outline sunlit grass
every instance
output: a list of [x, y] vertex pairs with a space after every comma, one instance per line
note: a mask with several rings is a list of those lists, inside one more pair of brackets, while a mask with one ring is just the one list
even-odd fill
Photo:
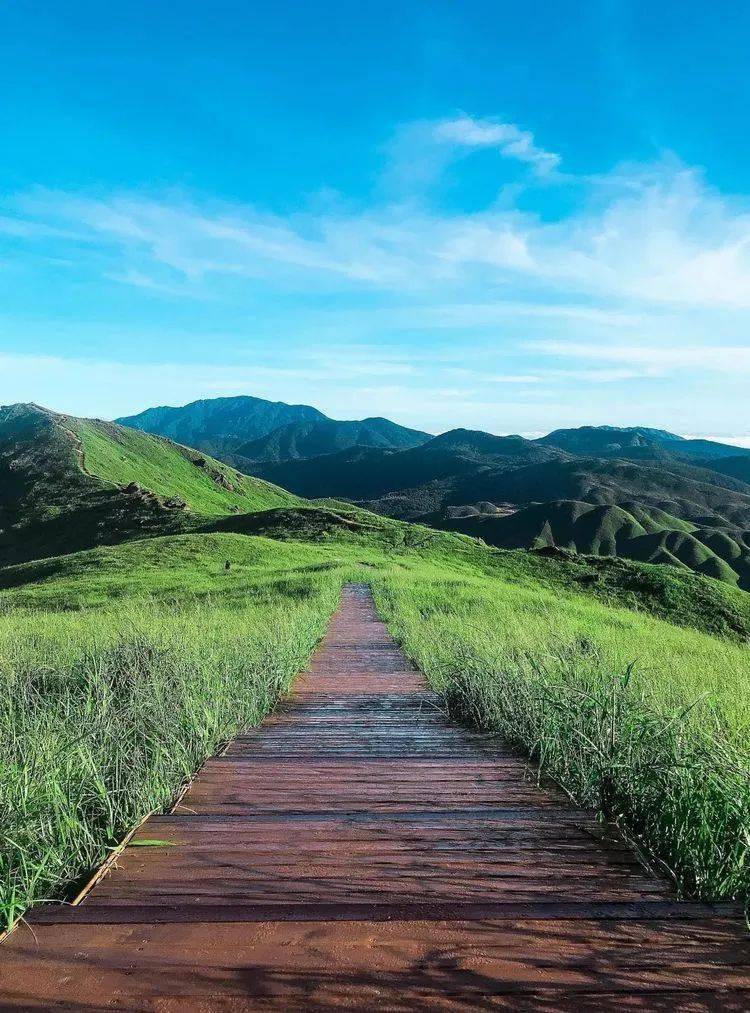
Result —
[[230, 608], [218, 603], [171, 605], [133, 604], [117, 610], [80, 614], [41, 615], [15, 612], [0, 619], [0, 913], [6, 927], [34, 901], [66, 895], [77, 879], [88, 874], [146, 813], [167, 805], [179, 787], [223, 742], [262, 719], [307, 660], [338, 599], [338, 582], [320, 578], [292, 586], [286, 596], [277, 587], [275, 601]]
[[750, 887], [750, 655], [747, 647], [670, 625], [650, 617], [538, 588], [535, 593], [501, 581], [461, 579], [421, 581], [394, 577], [376, 580], [377, 602], [394, 631], [457, 717], [498, 733], [526, 750], [578, 800], [619, 823], [655, 862], [667, 871], [684, 894], [703, 899], [748, 898]]
[[[469, 540], [385, 521], [379, 528], [329, 530], [312, 513], [305, 541], [217, 533], [150, 539], [7, 568], [0, 598], [0, 910], [7, 924], [38, 899], [66, 896], [149, 811], [162, 807], [222, 742], [261, 719], [305, 662], [324, 629], [344, 580], [372, 582], [381, 612], [457, 717], [497, 731], [535, 756], [574, 796], [620, 822], [690, 895], [709, 899], [747, 896], [749, 876], [750, 798], [747, 746], [750, 736], [750, 652], [744, 643], [744, 593], [713, 590], [712, 582], [672, 581], [654, 567], [613, 569], [595, 590], [576, 582], [581, 565], [522, 553], [491, 553]], [[724, 639], [689, 628], [712, 628], [716, 615], [729, 635]]]

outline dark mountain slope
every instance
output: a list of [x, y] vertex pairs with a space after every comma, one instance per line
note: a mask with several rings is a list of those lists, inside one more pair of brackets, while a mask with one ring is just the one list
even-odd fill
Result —
[[236, 462], [262, 463], [277, 463], [289, 460], [305, 459], [349, 449], [355, 446], [388, 449], [405, 449], [421, 445], [431, 439], [428, 434], [400, 426], [384, 418], [370, 418], [360, 421], [338, 421], [332, 420], [296, 422], [281, 427], [262, 437], [238, 446], [235, 453]]
[[657, 507], [677, 517], [699, 524], [739, 527], [750, 526], [750, 495], [686, 478], [663, 469], [618, 460], [592, 459], [546, 462], [506, 472], [489, 470], [469, 476], [454, 485], [450, 502], [470, 503], [480, 499], [520, 504], [561, 499], [579, 500], [596, 504], [612, 505], [634, 500], [644, 505]]
[[745, 484], [750, 486], [750, 453], [748, 454], [724, 457], [719, 459], [711, 460], [708, 465], [712, 470], [725, 476], [730, 477]]
[[497, 437], [458, 429], [435, 438], [417, 448], [397, 452], [357, 448], [316, 458], [259, 467], [258, 474], [299, 494], [314, 497], [336, 496], [367, 502], [372, 509], [395, 516], [414, 519], [455, 506], [482, 502], [522, 505], [566, 499], [604, 505], [635, 503], [660, 510], [696, 525], [741, 528], [750, 527], [750, 495], [741, 481], [681, 462], [642, 463], [612, 458], [583, 458], [519, 437]]
[[[684, 567], [744, 586], [750, 581], [748, 539], [744, 532], [750, 530], [750, 488], [737, 479], [681, 459], [633, 461], [615, 457], [581, 457], [537, 441], [456, 430], [404, 452], [358, 449], [260, 468], [260, 474], [303, 495], [318, 497], [331, 495], [353, 499], [382, 514], [474, 534], [503, 547], [561, 546], [592, 555], [615, 555]], [[632, 448], [650, 454], [654, 448]]]
[[[702, 463], [744, 453], [733, 445], [702, 439], [687, 439], [666, 431], [644, 427], [635, 427], [587, 426], [578, 428], [557, 430], [536, 441], [544, 445], [554, 446], [582, 456], [635, 456], [661, 453], [669, 459], [680, 460], [695, 459]], [[750, 458], [750, 448], [744, 454]]]
[[708, 462], [728, 457], [743, 456], [750, 457], [750, 448], [744, 449], [733, 445], [702, 439], [684, 440], [679, 447], [679, 452], [689, 454], [694, 457], [701, 459], [707, 466]]
[[662, 447], [665, 443], [671, 446], [684, 442], [682, 438], [666, 431], [644, 427], [585, 426], [577, 428], [556, 430], [537, 440], [541, 444], [558, 447], [572, 453], [586, 455], [618, 454], [627, 449], [647, 447]]
[[285, 487], [302, 495], [314, 497], [339, 496], [356, 500], [371, 500], [395, 491], [407, 495], [407, 491], [428, 483], [445, 482], [449, 485], [460, 476], [471, 476], [490, 468], [500, 472], [525, 466], [537, 462], [567, 460], [569, 455], [554, 448], [546, 448], [518, 436], [502, 437], [466, 430], [455, 430], [432, 439], [418, 447], [400, 451], [373, 450], [356, 448], [307, 460], [293, 461], [256, 468], [257, 474], [278, 484], [288, 482]]
[[200, 400], [181, 407], [160, 407], [148, 409], [136, 415], [117, 419], [119, 424], [167, 437], [179, 443], [209, 452], [231, 452], [242, 443], [262, 437], [283, 425], [296, 422], [326, 420], [326, 415], [311, 406], [286, 404], [248, 396], [240, 396]]

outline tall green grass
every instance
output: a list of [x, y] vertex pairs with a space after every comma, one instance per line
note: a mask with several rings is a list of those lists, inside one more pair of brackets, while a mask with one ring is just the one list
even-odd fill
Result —
[[[746, 897], [750, 889], [750, 650], [740, 641], [747, 629], [743, 591], [712, 593], [712, 583], [663, 580], [653, 567], [609, 569], [595, 591], [577, 581], [582, 564], [521, 553], [492, 553], [467, 539], [386, 522], [376, 531], [325, 530], [311, 517], [307, 540], [276, 540], [223, 532], [138, 541], [6, 569], [0, 600], [0, 911], [7, 924], [37, 899], [69, 895], [74, 880], [87, 876], [145, 813], [168, 804], [177, 789], [223, 741], [260, 720], [305, 662], [336, 604], [342, 580], [371, 581], [381, 613], [457, 717], [496, 731], [525, 749], [576, 798], [618, 821], [655, 861], [670, 871], [684, 893], [706, 899]], [[717, 615], [726, 639], [690, 628], [714, 629]]]
[[0, 929], [8, 926], [34, 901], [67, 895], [148, 812], [167, 806], [182, 783], [226, 740], [262, 719], [307, 661], [338, 600], [339, 582], [324, 573], [290, 582], [286, 590], [277, 586], [273, 600], [240, 607], [211, 602], [170, 604], [129, 603], [118, 609], [76, 614], [32, 614], [14, 610], [0, 617]]
[[379, 608], [410, 655], [419, 663], [456, 717], [502, 735], [534, 757], [575, 799], [617, 822], [655, 863], [670, 874], [683, 894], [704, 900], [747, 899], [750, 894], [750, 652], [748, 648], [583, 598], [523, 588], [498, 581], [464, 579], [415, 581], [409, 575], [375, 580]]

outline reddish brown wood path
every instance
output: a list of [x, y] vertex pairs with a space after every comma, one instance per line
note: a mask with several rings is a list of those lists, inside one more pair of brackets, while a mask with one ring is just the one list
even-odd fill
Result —
[[137, 837], [172, 841], [171, 848], [128, 847], [116, 867], [77, 908], [42, 907], [0, 947], [1, 1009], [109, 1009], [161, 1011], [351, 1008], [397, 1010], [476, 1009], [750, 1009], [750, 947], [733, 912], [676, 902], [663, 883], [645, 874], [623, 841], [553, 790], [539, 790], [515, 753], [445, 720], [420, 674], [411, 668], [377, 617], [369, 590], [352, 586], [294, 696], [255, 733], [236, 739], [226, 755], [206, 763], [176, 814], [151, 818]]

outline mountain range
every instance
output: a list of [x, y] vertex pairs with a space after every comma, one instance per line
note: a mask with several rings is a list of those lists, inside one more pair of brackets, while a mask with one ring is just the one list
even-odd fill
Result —
[[[180, 409], [156, 409], [119, 422], [147, 428], [206, 449], [237, 467], [305, 498], [343, 498], [385, 515], [470, 534], [498, 547], [554, 549], [672, 564], [750, 588], [750, 451], [709, 440], [687, 439], [667, 431], [646, 427], [591, 426], [557, 430], [535, 440], [458, 429], [433, 437], [378, 418], [348, 423], [329, 419], [311, 407], [276, 404], [252, 398], [231, 398], [192, 404]], [[253, 439], [242, 439], [252, 429], [258, 433]]]
[[165, 439], [107, 422], [61, 415], [32, 404], [19, 404], [0, 408], [0, 567], [25, 561], [138, 538], [200, 530], [217, 518], [299, 504], [299, 498], [258, 479], [249, 477], [202, 453]]
[[306, 405], [291, 405], [248, 396], [239, 396], [196, 401], [182, 407], [161, 407], [148, 409], [136, 415], [118, 418], [118, 424], [169, 438], [178, 443], [204, 451], [239, 467], [246, 467], [261, 462], [272, 462], [308, 458], [358, 446], [398, 449], [416, 446], [430, 439], [429, 434], [409, 429], [383, 418], [370, 418], [360, 421], [338, 421], [330, 419], [316, 408]]
[[156, 408], [112, 423], [61, 416], [30, 404], [0, 409], [0, 565], [41, 555], [148, 534], [196, 530], [206, 518], [298, 504], [301, 498], [346, 500], [379, 514], [470, 535], [496, 547], [624, 558], [679, 567], [750, 589], [750, 450], [644, 427], [587, 427], [557, 430], [537, 440], [458, 429], [434, 437], [379, 418], [351, 421], [332, 420], [313, 407], [242, 397], [199, 401], [181, 408]]

